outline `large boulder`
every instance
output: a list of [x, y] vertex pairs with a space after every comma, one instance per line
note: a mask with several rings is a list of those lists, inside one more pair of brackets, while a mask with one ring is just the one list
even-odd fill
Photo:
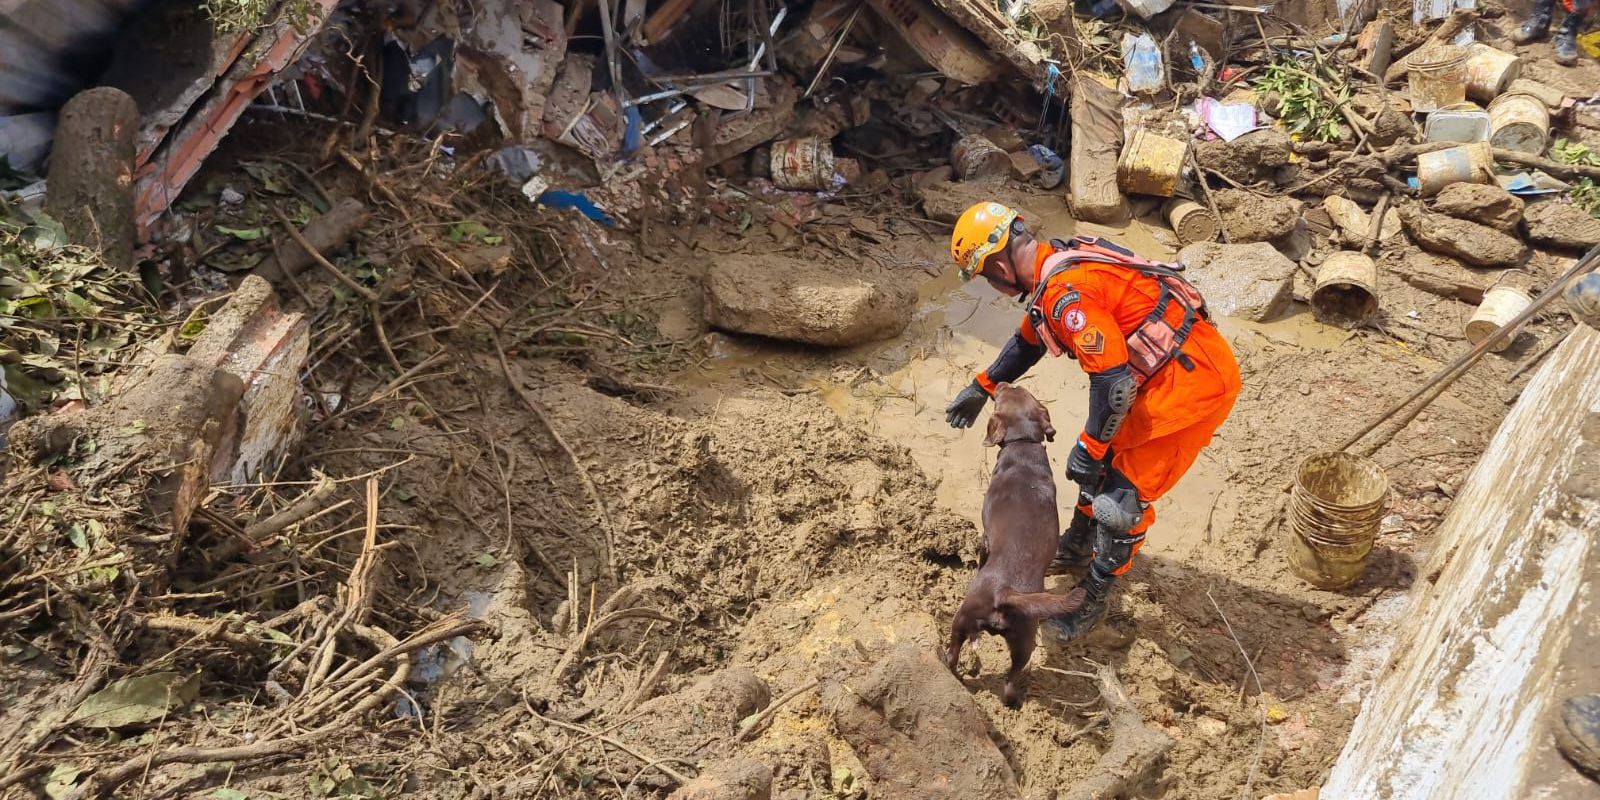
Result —
[[721, 259], [709, 270], [707, 300], [707, 319], [711, 326], [722, 330], [826, 346], [849, 346], [896, 336], [909, 324], [916, 298], [909, 288], [893, 283], [869, 280], [858, 273], [836, 272], [796, 258], [772, 255], [759, 257], [734, 256]]
[[1211, 311], [1215, 314], [1259, 321], [1270, 319], [1286, 310], [1292, 300], [1292, 287], [1296, 265], [1267, 242], [1231, 245], [1206, 242], [1189, 245], [1180, 252], [1178, 261], [1185, 267], [1185, 275], [1203, 294]]
[[1443, 214], [1430, 212], [1415, 206], [1402, 209], [1401, 216], [1405, 231], [1417, 245], [1428, 251], [1458, 259], [1470, 265], [1485, 267], [1506, 267], [1520, 265], [1528, 257], [1528, 250], [1521, 240], [1494, 228]]
[[1300, 220], [1303, 205], [1301, 201], [1286, 197], [1267, 197], [1245, 190], [1225, 189], [1214, 192], [1213, 196], [1225, 231], [1232, 242], [1239, 244], [1280, 240], [1293, 234]]
[[1529, 238], [1536, 244], [1561, 249], [1586, 250], [1600, 244], [1600, 221], [1574, 204], [1552, 200], [1534, 204], [1525, 211], [1525, 219]]
[[1523, 217], [1525, 202], [1499, 186], [1467, 183], [1456, 183], [1445, 187], [1435, 198], [1432, 204], [1433, 210], [1457, 218], [1485, 225], [1513, 235]]

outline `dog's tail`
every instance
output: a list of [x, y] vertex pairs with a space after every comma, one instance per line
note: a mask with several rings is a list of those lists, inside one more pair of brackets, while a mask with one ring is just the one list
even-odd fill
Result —
[[1036, 620], [1073, 613], [1082, 607], [1086, 599], [1086, 590], [1080, 587], [1065, 594], [1057, 594], [1048, 592], [1026, 593], [1007, 591], [1001, 595], [997, 604], [1001, 610], [1008, 610]]

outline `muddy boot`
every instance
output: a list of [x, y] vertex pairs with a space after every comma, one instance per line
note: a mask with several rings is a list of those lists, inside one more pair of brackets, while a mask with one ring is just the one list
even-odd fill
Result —
[[1536, 0], [1534, 8], [1529, 17], [1517, 30], [1512, 33], [1512, 40], [1518, 44], [1526, 44], [1543, 39], [1547, 33], [1552, 20], [1554, 0]]
[[1554, 43], [1555, 59], [1558, 64], [1565, 66], [1572, 66], [1577, 63], [1579, 51], [1576, 39], [1583, 21], [1583, 16], [1577, 13], [1568, 13], [1558, 31]]
[[1558, 748], [1569, 761], [1592, 780], [1600, 781], [1600, 695], [1591, 694], [1570, 697], [1563, 703], [1560, 716], [1555, 722], [1555, 738]]
[[1092, 565], [1078, 588], [1085, 589], [1084, 603], [1077, 611], [1061, 616], [1049, 618], [1042, 623], [1041, 630], [1055, 645], [1062, 646], [1079, 639], [1098, 625], [1106, 616], [1109, 595], [1116, 578], [1112, 575], [1102, 573], [1098, 565]]
[[1047, 575], [1058, 575], [1084, 568], [1093, 560], [1093, 518], [1076, 510], [1068, 528], [1059, 537], [1057, 553], [1047, 569]]

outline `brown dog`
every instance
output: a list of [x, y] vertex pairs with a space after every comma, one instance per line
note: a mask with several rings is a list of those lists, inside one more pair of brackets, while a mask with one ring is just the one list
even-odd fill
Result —
[[947, 666], [955, 673], [961, 648], [982, 631], [1005, 637], [1012, 660], [1004, 690], [1004, 702], [1015, 708], [1022, 700], [1021, 675], [1035, 648], [1038, 623], [1044, 618], [1074, 612], [1084, 601], [1082, 590], [1060, 595], [1043, 591], [1045, 572], [1055, 554], [1060, 530], [1054, 479], [1043, 442], [1052, 441], [1055, 433], [1046, 408], [1025, 389], [1001, 382], [994, 392], [994, 407], [983, 444], [1000, 448], [983, 505], [984, 549], [962, 605], [955, 614], [950, 642], [945, 658]]

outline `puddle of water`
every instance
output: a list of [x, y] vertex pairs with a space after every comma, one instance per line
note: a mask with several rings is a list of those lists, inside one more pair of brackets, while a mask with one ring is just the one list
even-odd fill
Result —
[[[713, 387], [734, 374], [757, 372], [773, 383], [814, 390], [838, 415], [909, 449], [922, 469], [937, 482], [937, 498], [948, 508], [981, 525], [981, 506], [995, 452], [982, 446], [984, 416], [972, 430], [956, 431], [946, 424], [943, 407], [989, 362], [1022, 321], [1022, 306], [978, 281], [963, 285], [952, 270], [920, 286], [920, 306], [905, 334], [894, 340], [847, 353], [848, 361], [871, 368], [871, 372], [838, 369], [838, 362], [816, 352], [742, 340], [725, 339], [696, 381]], [[1157, 521], [1145, 546], [1147, 551], [1179, 559], [1232, 525], [1238, 502], [1229, 497], [1228, 470], [1212, 453], [1206, 451], [1174, 490], [1156, 504]], [[1020, 381], [1049, 408], [1060, 438], [1049, 450], [1058, 475], [1063, 520], [1070, 516], [1073, 493], [1063, 475], [1065, 457], [1086, 416], [1088, 379], [1072, 360], [1046, 358]], [[1059, 239], [1076, 234], [1105, 235], [1149, 258], [1169, 260], [1175, 256], [1170, 232], [1135, 222], [1122, 230], [1074, 222], [1064, 207], [1029, 221], [1039, 231]], [[1276, 345], [1333, 350], [1350, 334], [1314, 321], [1306, 312], [1268, 323], [1224, 320], [1221, 328], [1233, 341], [1248, 336]]]

